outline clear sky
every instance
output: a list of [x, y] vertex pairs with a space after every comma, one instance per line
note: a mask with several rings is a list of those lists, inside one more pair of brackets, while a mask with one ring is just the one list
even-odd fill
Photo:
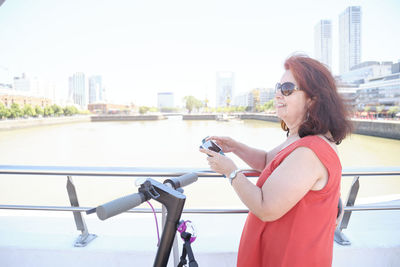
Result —
[[362, 5], [362, 60], [391, 61], [397, 62], [400, 58], [400, 0], [366, 0], [362, 1], [322, 0], [245, 0], [241, 1], [229, 0], [151, 0], [113, 1], [87, 0], [6, 0], [0, 8], [0, 80], [26, 73], [30, 77], [50, 80], [56, 82], [58, 95], [67, 96], [68, 78], [75, 72], [83, 72], [87, 75], [102, 75], [109, 100], [116, 102], [132, 102], [138, 105], [156, 105], [157, 92], [171, 91], [175, 93], [175, 102], [179, 104], [184, 95], [193, 95], [201, 99], [208, 97], [212, 104], [215, 100], [216, 71], [234, 71], [236, 93], [259, 87], [273, 87], [283, 73], [283, 61], [293, 52], [303, 52], [313, 57], [314, 51], [314, 27], [320, 19], [331, 19], [333, 24], [333, 73], [338, 73], [338, 17], [349, 5]]

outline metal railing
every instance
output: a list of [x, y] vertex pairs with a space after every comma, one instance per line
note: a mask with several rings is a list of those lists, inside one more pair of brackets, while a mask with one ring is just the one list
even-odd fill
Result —
[[[82, 232], [75, 243], [75, 247], [84, 247], [97, 236], [89, 233], [87, 226], [81, 213], [94, 208], [92, 207], [80, 207], [75, 187], [72, 178], [74, 176], [116, 177], [176, 177], [186, 173], [193, 172], [197, 174], [199, 178], [214, 177], [221, 177], [223, 176], [207, 169], [183, 168], [148, 168], [126, 167], [83, 167], [61, 166], [33, 166], [11, 165], [0, 165], [0, 175], [34, 175], [63, 176], [67, 176], [67, 191], [71, 206], [50, 206], [28, 205], [0, 205], [0, 209], [19, 210], [54, 211], [72, 211], [77, 229]], [[344, 212], [343, 218], [338, 225], [335, 232], [335, 241], [342, 245], [348, 245], [351, 243], [341, 231], [347, 228], [351, 215], [352, 211], [391, 210], [400, 210], [400, 205], [362, 205], [354, 206], [355, 200], [357, 196], [359, 188], [359, 178], [363, 176], [400, 176], [400, 167], [389, 167], [387, 168], [377, 168], [345, 169], [342, 173], [342, 177], [354, 177], [352, 185], [343, 208]], [[215, 214], [237, 214], [248, 213], [248, 209], [184, 209], [182, 213]], [[146, 209], [136, 208], [126, 212], [137, 213], [152, 213], [152, 209]], [[246, 173], [246, 177], [257, 177], [259, 173], [249, 169]], [[161, 213], [163, 209], [156, 209], [156, 213]]]

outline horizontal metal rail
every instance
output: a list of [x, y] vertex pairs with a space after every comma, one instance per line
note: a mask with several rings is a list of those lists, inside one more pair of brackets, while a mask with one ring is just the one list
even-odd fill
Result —
[[[0, 205], [0, 209], [17, 210], [25, 210], [48, 211], [72, 211], [85, 212], [94, 208], [95, 207], [81, 207], [59, 206], [41, 206], [19, 205]], [[240, 214], [250, 212], [246, 209], [184, 209], [182, 213], [215, 214]], [[373, 205], [358, 205], [360, 206], [344, 207], [343, 210], [346, 211], [354, 211], [391, 210], [400, 210], [400, 205], [381, 205], [377, 206]], [[126, 211], [129, 213], [153, 213], [152, 209], [137, 208]], [[160, 209], [155, 209], [155, 213], [160, 213], [163, 211]]]
[[[176, 177], [190, 172], [194, 172], [200, 177], [222, 177], [222, 175], [214, 172], [209, 169], [195, 168], [163, 168], [129, 167], [100, 167], [66, 166], [43, 166], [21, 165], [0, 165], [0, 174], [23, 175], [32, 175], [71, 176], [97, 176], [120, 177]], [[349, 168], [343, 169], [342, 176], [400, 176], [400, 167], [395, 167], [365, 168], [359, 169]], [[258, 176], [259, 172], [252, 170], [246, 170], [255, 177]]]

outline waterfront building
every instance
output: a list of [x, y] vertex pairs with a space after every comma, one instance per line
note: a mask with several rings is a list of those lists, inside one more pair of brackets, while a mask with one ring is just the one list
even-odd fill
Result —
[[234, 91], [234, 73], [232, 72], [225, 71], [221, 72], [217, 72], [216, 77], [216, 107], [224, 107], [230, 105], [233, 99]]
[[18, 104], [21, 108], [28, 104], [32, 106], [32, 107], [39, 106], [43, 108], [48, 105], [52, 105], [55, 101], [51, 97], [37, 94], [37, 79], [30, 80], [25, 74], [22, 74], [21, 77], [14, 77], [13, 82], [14, 86], [10, 84], [4, 83], [0, 83], [0, 102], [4, 104], [9, 109], [13, 103]]
[[392, 67], [394, 63], [390, 62], [367, 61], [361, 63], [354, 66], [347, 72], [340, 75], [340, 79], [342, 83], [353, 84], [361, 84], [370, 79], [375, 77], [379, 77], [392, 74]]
[[315, 59], [328, 66], [330, 70], [332, 66], [332, 24], [330, 20], [321, 20], [315, 25], [314, 32], [314, 45]]
[[357, 96], [356, 104], [358, 109], [362, 109], [367, 106], [375, 107], [378, 106], [385, 106], [385, 110], [386, 109], [391, 106], [400, 106], [400, 73], [392, 73], [392, 74], [379, 77], [375, 77], [370, 79], [364, 84], [360, 84], [357, 92]]
[[347, 72], [354, 66], [361, 62], [361, 6], [349, 6], [344, 12], [340, 14], [339, 19], [339, 71], [341, 75]]
[[271, 100], [275, 98], [275, 89], [273, 88], [262, 88], [260, 92], [260, 104], [263, 105]]
[[377, 106], [384, 106], [386, 110], [391, 106], [399, 106], [399, 101], [398, 100], [400, 84], [398, 76], [400, 74], [399, 63], [394, 64], [390, 62], [367, 61], [354, 66], [350, 71], [336, 78], [338, 86], [338, 91], [342, 96], [354, 110], [362, 110], [367, 106], [374, 108]]
[[83, 109], [87, 108], [86, 96], [85, 85], [85, 77], [84, 73], [79, 72], [74, 74], [72, 75], [74, 76], [69, 77], [69, 99], [75, 104], [79, 106]]
[[24, 73], [20, 76], [22, 77], [14, 77], [13, 81], [14, 85], [14, 90], [18, 91], [29, 92], [31, 89], [30, 80]]
[[104, 100], [104, 89], [102, 83], [102, 76], [96, 75], [94, 76], [90, 76], [88, 80], [89, 86], [89, 104], [94, 103], [103, 102]]
[[92, 104], [88, 104], [88, 109], [91, 113], [100, 114], [121, 114], [123, 113], [128, 114], [135, 107], [128, 105], [119, 104], [101, 103], [90, 103]]
[[261, 106], [268, 102], [275, 97], [275, 93], [274, 89], [260, 88], [253, 88], [249, 93], [249, 97], [248, 95], [250, 107], [256, 107], [257, 105]]
[[48, 105], [52, 105], [52, 103], [51, 99], [42, 97], [37, 97], [25, 95], [9, 94], [0, 94], [0, 102], [2, 102], [6, 107], [10, 108], [13, 103], [17, 103], [21, 108], [25, 106], [27, 104], [31, 105], [32, 107], [39, 106], [43, 108]]
[[249, 92], [247, 92], [239, 94], [234, 97], [233, 105], [236, 106], [245, 106], [243, 107], [251, 106], [249, 95]]
[[339, 94], [342, 98], [347, 106], [351, 111], [356, 111], [357, 107], [356, 108], [357, 103], [356, 103], [358, 95], [357, 96], [358, 85], [354, 84], [340, 84], [338, 81], [338, 85], [337, 89]]
[[172, 92], [159, 92], [158, 94], [157, 101], [157, 105], [158, 109], [167, 108], [173, 108], [174, 106], [174, 93]]

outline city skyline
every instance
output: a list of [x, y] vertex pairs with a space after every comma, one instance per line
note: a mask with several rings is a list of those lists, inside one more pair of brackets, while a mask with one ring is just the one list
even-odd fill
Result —
[[387, 0], [383, 4], [372, 1], [326, 1], [322, 2], [308, 1], [267, 4], [262, 1], [251, 1], [245, 4], [223, 1], [216, 4], [207, 1], [199, 5], [175, 1], [166, 3], [158, 2], [155, 10], [150, 4], [117, 2], [113, 4], [94, 1], [70, 1], [66, 2], [38, 1], [33, 2], [7, 1], [0, 7], [0, 59], [0, 79], [7, 75], [12, 77], [26, 73], [30, 77], [38, 77], [55, 82], [58, 95], [68, 95], [68, 77], [73, 73], [82, 72], [86, 75], [98, 74], [103, 77], [103, 83], [110, 101], [128, 101], [140, 105], [156, 105], [158, 92], [174, 92], [177, 106], [184, 95], [193, 95], [200, 99], [208, 98], [213, 106], [216, 88], [215, 73], [221, 70], [228, 70], [235, 73], [235, 89], [238, 94], [256, 88], [273, 86], [283, 73], [283, 62], [292, 52], [301, 51], [314, 58], [314, 26], [320, 19], [332, 20], [333, 73], [338, 75], [338, 33], [339, 15], [349, 6], [362, 5], [362, 61], [372, 60], [397, 62], [400, 56], [396, 49], [400, 43], [396, 27], [400, 21], [397, 15], [400, 11], [400, 2]]

